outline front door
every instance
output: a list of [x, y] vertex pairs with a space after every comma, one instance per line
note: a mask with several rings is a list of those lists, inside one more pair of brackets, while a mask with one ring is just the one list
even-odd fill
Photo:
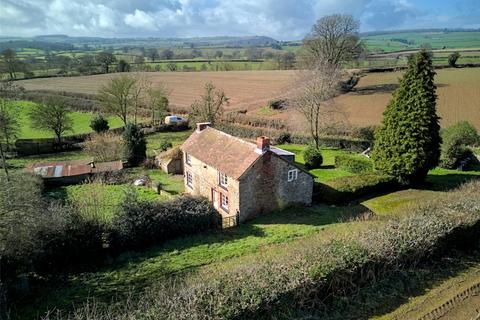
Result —
[[212, 201], [214, 208], [218, 210], [219, 206], [218, 193], [215, 189], [212, 189]]

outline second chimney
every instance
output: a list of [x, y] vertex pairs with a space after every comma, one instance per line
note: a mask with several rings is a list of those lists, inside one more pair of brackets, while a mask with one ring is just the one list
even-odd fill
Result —
[[209, 122], [204, 122], [200, 123], [195, 124], [197, 125], [197, 130], [195, 131], [200, 132], [202, 131], [211, 125], [211, 123]]
[[257, 137], [256, 144], [257, 144], [257, 148], [263, 152], [269, 150], [270, 144], [270, 140], [269, 138], [264, 136], [259, 136], [261, 137]]

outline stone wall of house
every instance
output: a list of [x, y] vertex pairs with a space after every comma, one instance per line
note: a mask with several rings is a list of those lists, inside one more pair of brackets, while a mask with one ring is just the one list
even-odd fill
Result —
[[[227, 189], [219, 185], [219, 172], [214, 168], [191, 156], [191, 164], [186, 163], [186, 156], [184, 152], [183, 160], [184, 164], [184, 183], [186, 192], [193, 195], [202, 196], [212, 201], [212, 189], [216, 190], [218, 199], [217, 199], [219, 207], [218, 211], [223, 215], [235, 215], [239, 210], [239, 182], [228, 176], [228, 184]], [[220, 205], [220, 194], [223, 194], [227, 196], [229, 201], [228, 211], [224, 210]], [[192, 187], [188, 186], [186, 177], [188, 172], [193, 175], [193, 183]]]
[[[281, 209], [294, 204], [310, 205], [312, 201], [313, 183], [313, 178], [290, 163], [270, 153], [266, 153], [263, 157], [256, 162], [240, 179], [240, 221], [244, 221], [261, 213]], [[292, 181], [288, 181], [288, 170], [297, 170], [297, 179]]]

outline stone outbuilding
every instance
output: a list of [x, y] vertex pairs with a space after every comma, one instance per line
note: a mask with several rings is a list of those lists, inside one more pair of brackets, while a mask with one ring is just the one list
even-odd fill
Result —
[[164, 152], [158, 153], [155, 157], [155, 161], [156, 165], [162, 169], [165, 173], [172, 174], [183, 174], [183, 154], [179, 146], [171, 149]]
[[213, 128], [207, 123], [199, 123], [196, 130], [184, 143], [181, 148], [183, 152], [185, 189], [190, 194], [203, 196], [211, 200], [214, 207], [225, 217], [235, 217], [236, 222], [242, 222], [263, 213], [284, 208], [295, 204], [306, 205], [311, 205], [314, 177], [308, 172], [294, 162], [294, 153], [270, 146], [270, 139], [266, 137], [257, 137], [256, 145]]

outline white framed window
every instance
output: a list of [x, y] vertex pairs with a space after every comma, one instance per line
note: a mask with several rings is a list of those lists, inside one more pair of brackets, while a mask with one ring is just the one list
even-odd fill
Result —
[[298, 169], [292, 169], [294, 170], [289, 170], [288, 173], [288, 181], [290, 182], [296, 180], [298, 176]]
[[228, 196], [224, 195], [226, 194], [221, 193], [221, 205], [222, 209], [225, 209], [223, 210], [228, 211], [229, 205], [229, 201]]
[[187, 186], [188, 186], [193, 189], [193, 175], [189, 172], [186, 173]]
[[228, 184], [228, 178], [226, 174], [222, 172], [219, 172], [219, 183], [222, 187], [227, 188]]
[[187, 153], [186, 156], [186, 163], [189, 165], [191, 165], [191, 158], [190, 154]]

